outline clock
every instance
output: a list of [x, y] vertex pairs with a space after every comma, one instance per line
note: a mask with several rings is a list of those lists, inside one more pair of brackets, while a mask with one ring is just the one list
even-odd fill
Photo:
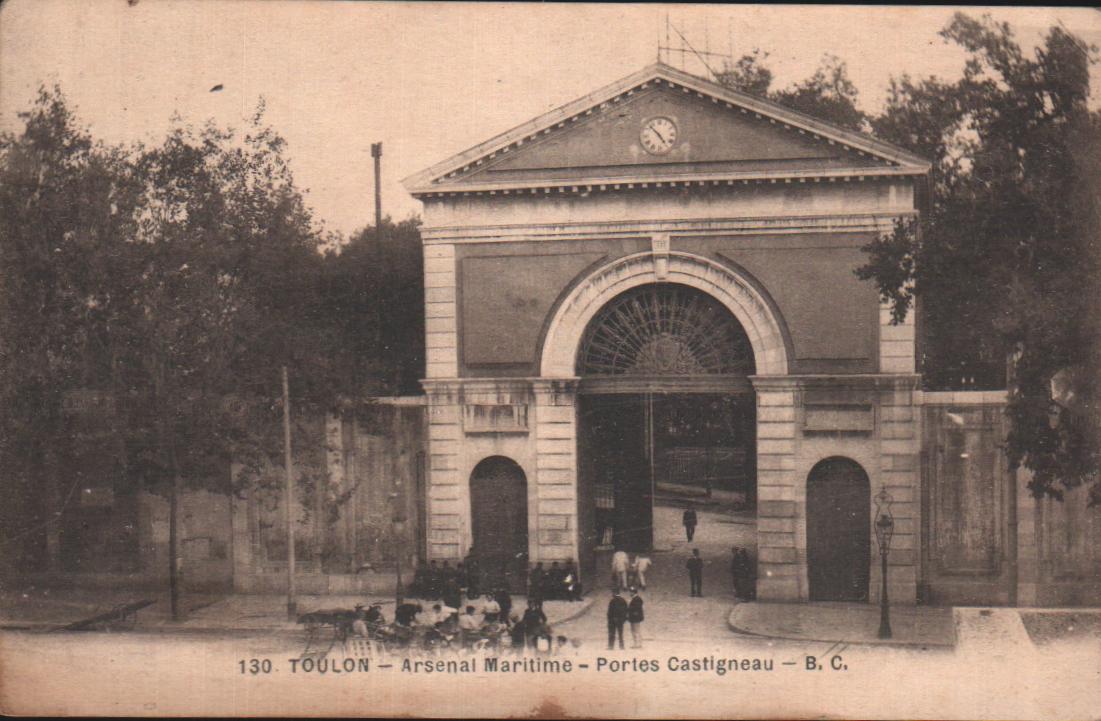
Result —
[[661, 155], [670, 151], [677, 141], [677, 126], [670, 118], [658, 116], [645, 121], [640, 132], [640, 141], [643, 148], [650, 154]]

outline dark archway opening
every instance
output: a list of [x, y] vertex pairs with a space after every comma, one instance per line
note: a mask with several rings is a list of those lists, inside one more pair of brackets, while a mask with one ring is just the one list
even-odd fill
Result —
[[679, 533], [681, 513], [688, 508], [714, 513], [716, 518], [756, 507], [756, 407], [749, 376], [755, 372], [752, 347], [742, 326], [727, 308], [706, 293], [686, 286], [665, 283], [637, 287], [614, 298], [591, 320], [578, 350], [577, 373], [580, 378], [578, 418], [579, 486], [579, 523], [582, 568], [593, 571], [597, 551], [616, 548], [632, 552], [651, 552]]
[[807, 554], [809, 593], [811, 601], [866, 601], [868, 597], [871, 555], [870, 539], [870, 483], [867, 474], [859, 464], [847, 458], [835, 457], [818, 462], [808, 475], [806, 492]]
[[492, 456], [481, 461], [473, 470], [470, 478], [471, 510], [473, 542], [470, 554], [477, 562], [480, 571], [489, 583], [504, 585], [514, 592], [522, 594], [527, 576], [528, 554], [528, 505], [526, 476], [520, 466], [510, 459], [502, 456]]

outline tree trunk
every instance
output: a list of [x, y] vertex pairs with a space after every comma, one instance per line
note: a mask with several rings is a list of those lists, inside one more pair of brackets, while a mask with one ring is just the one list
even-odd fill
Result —
[[60, 535], [63, 519], [62, 506], [57, 482], [58, 466], [56, 459], [56, 452], [50, 445], [54, 442], [52, 437], [40, 443], [37, 455], [42, 473], [45, 502], [44, 526], [45, 530], [47, 570], [53, 573], [62, 571]]
[[172, 479], [169, 501], [169, 585], [171, 612], [173, 620], [180, 620], [181, 614], [179, 603], [179, 562], [178, 539], [178, 508], [181, 482], [176, 455], [174, 434], [170, 431], [169, 450]]
[[181, 616], [179, 601], [178, 509], [181, 481], [177, 455], [175, 431], [172, 425], [172, 416], [168, 395], [165, 390], [165, 363], [162, 357], [158, 361], [155, 379], [156, 387], [155, 391], [158, 401], [160, 415], [159, 422], [159, 439], [162, 452], [167, 452], [168, 467], [171, 477], [169, 492], [169, 546], [168, 550], [170, 607], [172, 620], [180, 620]]

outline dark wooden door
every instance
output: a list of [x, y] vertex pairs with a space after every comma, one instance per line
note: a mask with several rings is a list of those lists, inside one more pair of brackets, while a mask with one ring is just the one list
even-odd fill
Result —
[[485, 459], [475, 467], [470, 480], [473, 542], [472, 554], [478, 559], [479, 568], [494, 581], [505, 581], [514, 591], [525, 583], [528, 554], [528, 538], [527, 487], [525, 474], [515, 462], [507, 458], [497, 456]]
[[819, 463], [812, 469], [807, 482], [807, 556], [810, 598], [814, 601], [867, 601], [871, 554], [870, 547], [870, 490], [868, 477], [859, 464], [844, 458], [830, 458]]

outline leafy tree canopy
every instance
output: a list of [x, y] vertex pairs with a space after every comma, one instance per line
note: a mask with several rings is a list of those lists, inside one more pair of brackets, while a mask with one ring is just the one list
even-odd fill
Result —
[[1101, 116], [1088, 109], [1089, 70], [1096, 51], [1060, 27], [1053, 27], [1031, 58], [1019, 47], [1008, 24], [957, 14], [941, 34], [969, 53], [962, 79], [951, 83], [935, 78], [898, 78], [892, 85], [884, 114], [870, 121], [877, 135], [929, 157], [935, 164], [921, 224], [900, 224], [893, 233], [868, 245], [869, 260], [858, 275], [875, 281], [899, 319], [919, 300], [925, 326], [923, 371], [933, 386], [999, 387], [1008, 380], [1010, 389], [1008, 454], [1013, 464], [1031, 468], [1033, 493], [1061, 497], [1062, 489], [1097, 481], [1099, 464], [1097, 391], [1098, 361], [1098, 194], [1101, 190]]

